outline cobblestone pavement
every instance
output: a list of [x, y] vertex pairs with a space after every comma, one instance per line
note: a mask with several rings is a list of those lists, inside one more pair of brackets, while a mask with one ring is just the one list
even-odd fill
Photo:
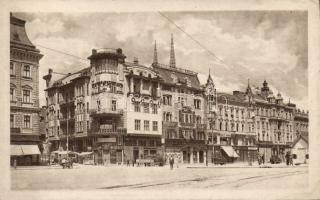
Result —
[[195, 188], [200, 189], [246, 189], [253, 187], [256, 189], [285, 189], [304, 188], [308, 186], [308, 167], [304, 166], [296, 166], [288, 167], [282, 166], [270, 168], [260, 168], [257, 166], [248, 167], [238, 166], [215, 167], [211, 166], [207, 167], [203, 166], [180, 166], [170, 170], [168, 166], [162, 167], [137, 167], [115, 166], [92, 166], [78, 165], [71, 169], [63, 169], [59, 166], [43, 167], [18, 167], [18, 169], [11, 169], [11, 187], [13, 190], [20, 189], [99, 189], [103, 190], [136, 189], [144, 190], [153, 189]]

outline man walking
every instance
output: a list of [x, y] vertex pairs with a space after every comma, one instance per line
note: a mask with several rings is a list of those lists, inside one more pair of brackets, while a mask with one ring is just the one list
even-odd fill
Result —
[[170, 167], [171, 171], [173, 169], [174, 161], [172, 154], [169, 160]]

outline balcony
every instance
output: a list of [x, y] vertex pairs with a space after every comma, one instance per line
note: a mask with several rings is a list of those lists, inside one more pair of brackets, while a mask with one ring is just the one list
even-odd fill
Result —
[[127, 129], [122, 127], [114, 128], [105, 128], [101, 127], [99, 130], [93, 131], [94, 134], [103, 135], [114, 135], [125, 134], [127, 133]]
[[108, 108], [105, 108], [101, 109], [91, 109], [90, 111], [90, 115], [94, 117], [98, 117], [111, 116], [119, 116], [123, 114], [123, 109], [118, 109]]
[[187, 139], [165, 139], [165, 144], [169, 146], [176, 146], [193, 145], [205, 145], [205, 140], [201, 140]]
[[189, 128], [194, 128], [195, 123], [194, 125], [194, 123], [190, 123], [180, 122], [180, 126], [178, 127]]
[[167, 121], [163, 121], [163, 126], [169, 128], [177, 128], [178, 124], [178, 122]]
[[206, 124], [196, 124], [196, 128], [199, 130], [206, 130]]
[[10, 128], [11, 135], [12, 134], [17, 134], [21, 133], [21, 129], [19, 128]]
[[73, 117], [68, 118], [68, 119], [64, 117], [65, 118], [59, 118], [61, 124], [62, 123], [66, 123], [67, 121], [70, 122], [74, 122], [75, 120], [75, 118]]

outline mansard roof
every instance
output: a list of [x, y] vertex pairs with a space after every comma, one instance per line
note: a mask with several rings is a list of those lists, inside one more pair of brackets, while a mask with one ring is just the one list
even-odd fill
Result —
[[[175, 84], [180, 83], [184, 84], [186, 79], [188, 79], [190, 82], [190, 87], [194, 89], [200, 90], [201, 88], [200, 82], [197, 76], [197, 73], [192, 71], [179, 68], [171, 68], [168, 66], [160, 64], [154, 64], [153, 67], [154, 69], [160, 76], [164, 81], [165, 84]], [[177, 78], [177, 82], [175, 82], [172, 76], [173, 74]]]
[[26, 21], [23, 20], [10, 15], [10, 45], [14, 47], [23, 48], [29, 49], [34, 51], [39, 52], [39, 50], [33, 45], [28, 37], [28, 36], [25, 29], [25, 25]]

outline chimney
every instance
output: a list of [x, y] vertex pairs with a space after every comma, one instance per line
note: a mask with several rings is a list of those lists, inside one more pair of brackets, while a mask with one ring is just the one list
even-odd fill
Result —
[[44, 76], [43, 77], [43, 78], [46, 82], [46, 86], [47, 88], [51, 87], [52, 82], [51, 84], [51, 82], [53, 70], [50, 68], [49, 67], [48, 74]]
[[138, 58], [136, 57], [134, 57], [134, 62], [133, 60], [134, 64], [138, 64], [139, 62], [138, 63]]

